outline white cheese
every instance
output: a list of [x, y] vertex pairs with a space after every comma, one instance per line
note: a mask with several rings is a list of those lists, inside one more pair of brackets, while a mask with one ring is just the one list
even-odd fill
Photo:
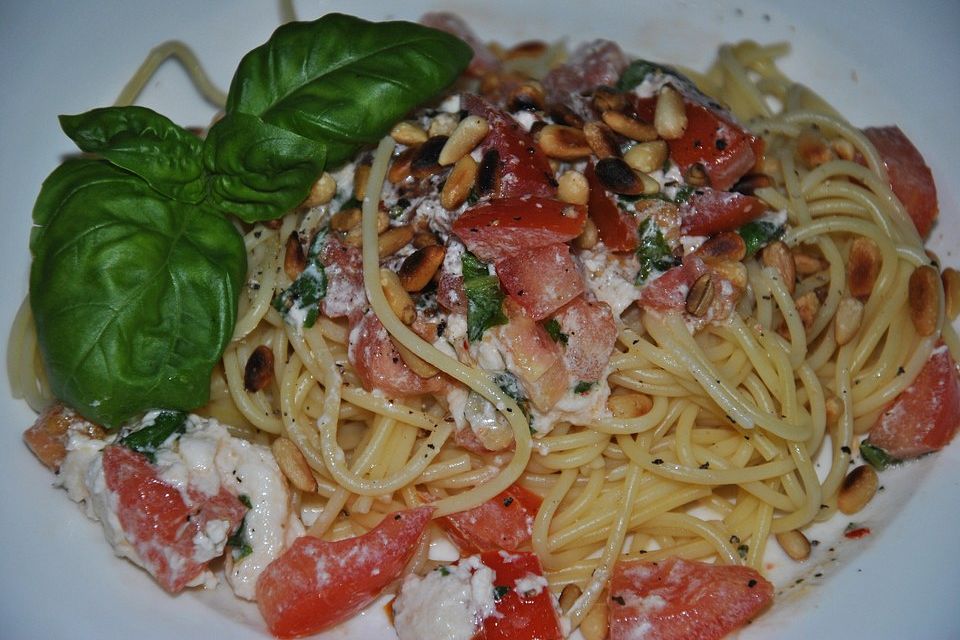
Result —
[[639, 266], [634, 255], [621, 256], [611, 253], [604, 246], [599, 246], [595, 249], [578, 251], [575, 257], [580, 266], [587, 288], [598, 300], [606, 303], [610, 306], [615, 318], [619, 317], [628, 306], [639, 297], [639, 289], [633, 284]]

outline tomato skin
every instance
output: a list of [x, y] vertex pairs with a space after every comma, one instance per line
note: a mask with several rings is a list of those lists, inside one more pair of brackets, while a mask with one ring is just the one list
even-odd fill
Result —
[[330, 628], [351, 617], [373, 602], [387, 586], [397, 578], [411, 557], [430, 520], [433, 507], [421, 507], [387, 515], [379, 525], [364, 535], [329, 543], [313, 536], [303, 536], [265, 569], [256, 584], [257, 604], [271, 632], [282, 639], [314, 634]]
[[725, 231], [733, 231], [762, 215], [767, 209], [765, 203], [758, 198], [735, 192], [720, 191], [713, 189], [705, 188], [694, 191], [686, 202], [680, 206], [681, 221], [681, 230], [684, 235], [712, 236]]
[[495, 585], [511, 588], [495, 603], [498, 616], [491, 616], [485, 619], [480, 630], [474, 635], [473, 640], [562, 640], [562, 635], [549, 590], [545, 586], [539, 594], [531, 595], [519, 594], [515, 588], [516, 582], [531, 574], [539, 576], [544, 575], [537, 555], [530, 552], [512, 553], [492, 550], [481, 553], [481, 561], [496, 572]]
[[626, 640], [636, 637], [642, 628], [644, 640], [717, 640], [742, 627], [769, 605], [773, 598], [774, 586], [752, 568], [733, 565], [716, 565], [671, 557], [661, 562], [623, 561], [615, 565], [609, 588], [609, 640]]
[[440, 374], [429, 378], [422, 378], [406, 365], [390, 338], [388, 333], [374, 313], [367, 313], [351, 324], [348, 358], [366, 390], [379, 389], [392, 398], [439, 392], [445, 384]]
[[588, 209], [591, 220], [595, 223], [600, 238], [608, 249], [612, 251], [635, 251], [638, 245], [638, 224], [634, 216], [620, 209], [597, 178], [593, 162], [589, 161], [587, 165], [584, 174], [588, 181], [589, 190]]
[[887, 170], [891, 189], [905, 207], [921, 237], [927, 238], [938, 215], [937, 191], [931, 170], [918, 150], [899, 127], [893, 126], [867, 128], [862, 131], [876, 148]]
[[537, 495], [519, 485], [513, 485], [488, 501], [470, 510], [449, 515], [438, 519], [438, 523], [464, 555], [502, 549], [508, 551], [515, 551], [529, 543], [533, 519], [543, 500]]
[[579, 296], [553, 316], [559, 323], [561, 332], [567, 336], [563, 351], [564, 364], [570, 375], [578, 381], [591, 382], [598, 380], [603, 373], [612, 354], [618, 333], [611, 309], [607, 303], [586, 300], [583, 296]]
[[686, 303], [686, 296], [690, 286], [702, 275], [709, 270], [701, 258], [691, 255], [686, 257], [681, 265], [670, 269], [648, 284], [641, 290], [638, 303], [641, 307], [663, 313], [674, 312], [684, 312]]
[[69, 439], [69, 431], [72, 426], [91, 438], [100, 439], [105, 438], [106, 432], [103, 428], [86, 421], [59, 402], [53, 404], [42, 412], [33, 424], [23, 434], [24, 441], [37, 458], [49, 469], [56, 472], [67, 456], [66, 446]]
[[461, 106], [471, 114], [485, 118], [491, 129], [478, 147], [481, 153], [493, 148], [498, 152], [499, 160], [495, 183], [494, 198], [509, 198], [527, 195], [549, 198], [556, 196], [557, 184], [547, 157], [534, 141], [532, 136], [519, 125], [510, 115], [478, 96], [464, 93], [461, 97]]
[[534, 320], [542, 320], [581, 294], [584, 289], [583, 280], [566, 244], [558, 243], [537, 248], [501, 260], [496, 266], [502, 287], [521, 305]]
[[330, 318], [351, 317], [362, 311], [367, 305], [362, 269], [362, 255], [359, 249], [345, 244], [331, 234], [324, 241], [318, 257], [320, 263], [324, 266], [327, 284], [327, 291], [320, 303], [323, 314]]
[[946, 346], [941, 343], [933, 352], [913, 383], [905, 389], [884, 411], [869, 432], [869, 443], [885, 451], [895, 459], [908, 459], [941, 449], [951, 441], [960, 426], [960, 382], [955, 361]]
[[554, 199], [532, 196], [525, 196], [490, 200], [470, 208], [453, 223], [452, 230], [463, 242], [468, 250], [484, 261], [497, 261], [520, 252], [553, 244], [566, 242], [578, 236], [582, 231], [586, 221], [586, 209], [581, 206], [568, 204]]
[[510, 352], [514, 362], [511, 370], [518, 377], [529, 399], [541, 411], [545, 412], [550, 410], [568, 390], [569, 384], [568, 374], [562, 363], [562, 353], [558, 344], [553, 341], [541, 324], [531, 319], [520, 305], [507, 296], [503, 304], [509, 323], [499, 328], [502, 342]]
[[143, 565], [166, 591], [173, 593], [179, 592], [206, 568], [207, 562], [199, 562], [195, 560], [196, 544], [193, 537], [205, 531], [208, 523], [219, 520], [227, 521], [231, 532], [236, 530], [246, 513], [246, 508], [237, 497], [222, 488], [212, 497], [190, 488], [191, 505], [187, 504], [177, 488], [161, 479], [155, 468], [144, 455], [121, 445], [111, 445], [104, 448], [102, 462], [106, 486], [116, 497], [116, 513], [125, 536], [136, 551]]

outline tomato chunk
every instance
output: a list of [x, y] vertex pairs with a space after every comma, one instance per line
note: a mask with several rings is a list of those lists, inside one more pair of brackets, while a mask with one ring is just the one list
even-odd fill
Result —
[[611, 356], [617, 336], [617, 329], [610, 306], [606, 303], [589, 301], [580, 296], [566, 306], [555, 316], [566, 339], [563, 358], [565, 366], [573, 378], [579, 381], [592, 382], [598, 380], [603, 373]]
[[299, 537], [292, 546], [266, 568], [257, 583], [257, 604], [272, 634], [282, 638], [296, 637], [318, 633], [348, 619], [373, 602], [385, 588], [397, 578], [411, 557], [430, 520], [432, 507], [421, 507], [387, 515], [378, 526], [362, 536], [331, 542], [310, 536]]
[[490, 500], [470, 510], [452, 514], [438, 520], [439, 524], [450, 537], [463, 554], [469, 554], [501, 549], [509, 551], [515, 551], [529, 543], [531, 535], [533, 519], [542, 501], [540, 497], [518, 485], [514, 485]]
[[542, 326], [527, 315], [521, 306], [508, 297], [504, 303], [504, 309], [509, 320], [507, 324], [499, 328], [501, 339], [512, 357], [511, 372], [518, 377], [528, 397], [538, 409], [545, 412], [552, 408], [568, 390], [568, 375], [562, 364], [562, 355], [559, 345], [553, 340]]
[[548, 198], [556, 196], [557, 184], [547, 157], [535, 143], [531, 135], [520, 126], [510, 115], [477, 95], [463, 93], [461, 106], [471, 114], [485, 118], [491, 130], [477, 148], [483, 153], [491, 149], [496, 150], [499, 158], [495, 179], [494, 198], [508, 198], [529, 195]]
[[612, 41], [599, 39], [589, 42], [583, 43], [574, 50], [566, 62], [551, 69], [544, 78], [542, 82], [549, 106], [566, 105], [572, 107], [580, 116], [593, 118], [599, 115], [586, 113], [589, 100], [582, 100], [581, 95], [591, 92], [600, 85], [615, 86], [629, 61], [619, 45]]
[[673, 312], [681, 312], [685, 310], [686, 299], [690, 286], [702, 275], [707, 272], [708, 268], [701, 258], [694, 256], [687, 256], [681, 265], [670, 269], [654, 280], [650, 281], [641, 291], [638, 302], [644, 308], [654, 310], [662, 313]]
[[491, 200], [481, 203], [468, 210], [453, 223], [452, 230], [477, 257], [487, 262], [500, 260], [516, 253], [553, 244], [566, 242], [578, 236], [582, 231], [586, 221], [586, 210], [583, 206], [571, 205], [554, 199], [530, 196]]
[[482, 562], [496, 572], [495, 586], [505, 588], [496, 605], [497, 615], [485, 618], [479, 631], [474, 635], [474, 640], [559, 640], [563, 638], [539, 560], [535, 554], [529, 552], [511, 553], [500, 551], [488, 551], [481, 554]]
[[31, 427], [24, 432], [24, 441], [38, 459], [50, 470], [57, 471], [67, 455], [66, 445], [69, 440], [71, 428], [76, 429], [93, 439], [102, 439], [107, 434], [103, 428], [88, 422], [60, 403], [55, 403], [42, 412]]
[[103, 450], [102, 462], [106, 488], [116, 496], [116, 513], [125, 536], [136, 551], [144, 567], [164, 589], [171, 593], [180, 591], [203, 571], [211, 558], [195, 541], [205, 535], [208, 526], [218, 521], [226, 522], [228, 531], [236, 531], [246, 512], [246, 508], [237, 497], [222, 488], [212, 497], [192, 488], [188, 489], [189, 505], [178, 488], [162, 480], [154, 467], [144, 455], [120, 445], [111, 445]]
[[429, 378], [422, 378], [406, 365], [379, 319], [372, 313], [367, 313], [357, 321], [351, 323], [348, 357], [366, 390], [379, 389], [390, 397], [399, 397], [439, 392], [445, 383], [439, 374]]
[[713, 189], [706, 188], [695, 190], [680, 208], [682, 233], [689, 235], [711, 236], [724, 231], [733, 231], [763, 214], [768, 207], [759, 198], [735, 192], [720, 191]]
[[566, 244], [558, 243], [535, 249], [509, 257], [497, 263], [496, 268], [502, 286], [527, 312], [535, 320], [543, 319], [582, 293], [584, 289], [583, 280]]
[[638, 224], [634, 216], [620, 209], [597, 178], [592, 161], [587, 164], [584, 174], [588, 181], [589, 189], [588, 209], [591, 220], [595, 223], [600, 238], [610, 251], [635, 251], [638, 245]]
[[752, 568], [741, 566], [721, 566], [671, 557], [659, 563], [636, 561], [619, 562], [615, 565], [609, 591], [609, 618], [610, 640], [626, 640], [642, 636], [646, 640], [717, 640], [743, 626], [770, 604], [773, 597], [773, 585]]
[[899, 128], [895, 126], [865, 128], [863, 132], [876, 148], [887, 170], [891, 189], [904, 206], [914, 223], [921, 237], [927, 237], [938, 215], [938, 205], [936, 188], [931, 171], [920, 152]]
[[325, 239], [319, 255], [319, 261], [324, 266], [327, 284], [326, 296], [320, 302], [323, 314], [331, 318], [347, 317], [357, 314], [367, 306], [367, 302], [364, 286], [362, 268], [362, 255], [359, 249], [345, 244], [335, 237], [329, 236]]
[[954, 359], [945, 345], [940, 344], [933, 352], [915, 380], [887, 407], [869, 433], [869, 443], [885, 451], [895, 459], [908, 459], [941, 449], [952, 440], [960, 425], [960, 380]]

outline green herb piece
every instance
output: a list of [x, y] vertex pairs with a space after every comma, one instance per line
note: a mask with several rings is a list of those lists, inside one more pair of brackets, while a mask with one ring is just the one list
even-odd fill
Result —
[[865, 439], [860, 445], [860, 453], [863, 459], [877, 470], [882, 471], [891, 465], [900, 462], [891, 456], [883, 449], [872, 444]]
[[[228, 539], [226, 544], [231, 548], [231, 554], [234, 561], [239, 561], [252, 553], [252, 548], [246, 538], [246, 513], [237, 529]], [[237, 497], [241, 503], [249, 509], [252, 509], [252, 503], [248, 495], [242, 494]]]
[[579, 381], [574, 388], [574, 393], [579, 394], [586, 394], [592, 389], [596, 382]]
[[325, 297], [327, 282], [324, 267], [317, 261], [312, 261], [289, 287], [278, 294], [273, 301], [274, 308], [281, 313], [288, 322], [293, 318], [302, 318], [303, 327], [308, 328], [314, 325], [319, 314], [319, 302]]
[[498, 602], [507, 594], [511, 591], [511, 587], [502, 585], [494, 586], [493, 594], [494, 600]]
[[545, 330], [553, 341], [566, 345], [568, 344], [569, 336], [561, 331], [561, 327], [559, 321], [554, 318], [543, 323]]
[[631, 91], [643, 82], [646, 77], [657, 72], [672, 74], [672, 71], [667, 67], [642, 59], [636, 59], [630, 63], [621, 75], [617, 83], [616, 88], [621, 91]]
[[188, 414], [177, 411], [164, 411], [157, 414], [152, 424], [130, 433], [119, 440], [120, 444], [145, 455], [152, 462], [156, 461], [155, 453], [172, 435], [185, 433]]
[[660, 228], [652, 218], [647, 218], [639, 225], [639, 241], [636, 253], [640, 265], [635, 284], [643, 284], [653, 271], [666, 271], [679, 263], [672, 253], [664, 238]]
[[504, 295], [500, 288], [499, 279], [494, 275], [490, 275], [486, 265], [469, 252], [465, 252], [461, 258], [464, 287], [468, 302], [467, 323], [468, 341], [473, 342], [479, 340], [482, 336], [484, 331], [490, 327], [506, 323], [507, 319], [502, 310]]
[[362, 207], [362, 202], [355, 197], [351, 195], [347, 200], [342, 203], [338, 210], [339, 211], [343, 211], [349, 209]]
[[747, 257], [755, 255], [758, 251], [771, 242], [781, 237], [785, 231], [785, 227], [766, 220], [756, 220], [739, 227], [738, 232], [745, 242]]
[[445, 577], [450, 575], [450, 571], [447, 565], [439, 565], [435, 570], [439, 572], [441, 576]]
[[246, 507], [250, 510], [252, 507], [252, 503], [248, 495], [242, 494], [238, 496], [238, 500]]
[[673, 202], [677, 204], [683, 204], [689, 201], [692, 194], [696, 191], [696, 187], [688, 184], [683, 184], [677, 188], [674, 197]]

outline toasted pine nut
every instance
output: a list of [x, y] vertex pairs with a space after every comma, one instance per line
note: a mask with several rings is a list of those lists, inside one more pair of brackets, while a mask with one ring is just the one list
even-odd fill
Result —
[[824, 138], [818, 131], [812, 128], [805, 128], [800, 134], [797, 139], [797, 154], [804, 165], [808, 168], [814, 168], [833, 159], [833, 151]]
[[352, 208], [344, 209], [334, 214], [330, 220], [330, 225], [333, 230], [345, 232], [348, 231], [359, 225], [363, 214], [359, 208], [353, 207]]
[[694, 253], [706, 260], [713, 259], [718, 259], [729, 260], [737, 262], [743, 260], [746, 254], [746, 244], [742, 237], [736, 232], [729, 231], [720, 233], [711, 237], [702, 244]]
[[622, 195], [639, 195], [645, 193], [649, 193], [648, 189], [654, 189], [644, 178], [655, 184], [656, 188], [653, 193], [659, 191], [659, 184], [651, 178], [632, 169], [624, 160], [614, 157], [608, 157], [598, 161], [595, 166], [595, 171], [597, 178], [602, 185], [609, 190]]
[[811, 548], [810, 542], [804, 534], [799, 530], [796, 529], [776, 534], [776, 540], [787, 555], [792, 559], [796, 561], [801, 561], [805, 560], [809, 557]]
[[417, 292], [426, 287], [436, 273], [445, 258], [445, 248], [439, 245], [430, 245], [417, 250], [405, 259], [398, 272], [399, 281], [404, 289], [409, 292]]
[[666, 142], [662, 140], [655, 140], [647, 142], [640, 142], [629, 149], [623, 156], [625, 161], [635, 170], [648, 173], [662, 168], [668, 156], [668, 146]]
[[450, 138], [442, 136], [431, 136], [425, 143], [414, 148], [410, 161], [410, 172], [413, 177], [417, 179], [422, 179], [441, 172], [443, 168], [439, 163], [439, 157], [442, 150]]
[[619, 145], [611, 129], [604, 124], [599, 122], [590, 122], [584, 125], [583, 132], [587, 142], [594, 154], [599, 158], [618, 157], [621, 155]]
[[622, 419], [627, 419], [639, 417], [646, 414], [652, 409], [653, 403], [652, 399], [648, 396], [644, 394], [635, 392], [622, 393], [624, 394], [611, 395], [607, 401], [607, 406], [615, 418]]
[[548, 157], [567, 161], [584, 159], [591, 155], [591, 149], [582, 130], [563, 125], [550, 124], [542, 128], [535, 137], [538, 144]]
[[776, 241], [767, 245], [761, 252], [761, 260], [764, 266], [770, 267], [776, 270], [781, 281], [791, 295], [792, 295], [795, 289], [796, 279], [796, 269], [792, 253], [784, 242], [780, 241]]
[[439, 241], [435, 234], [429, 231], [416, 231], [412, 241], [413, 246], [418, 250], [427, 246], [438, 245]]
[[843, 513], [849, 515], [856, 513], [863, 509], [876, 493], [879, 483], [877, 473], [871, 465], [860, 465], [851, 471], [844, 479], [838, 492], [837, 503], [838, 509]]
[[669, 140], [678, 139], [683, 136], [688, 124], [683, 98], [671, 85], [665, 85], [660, 91], [657, 100], [654, 117], [654, 126], [659, 137]]
[[619, 111], [604, 111], [601, 116], [604, 123], [613, 131], [627, 138], [640, 142], [647, 142], [656, 140], [658, 136], [657, 129], [651, 125]]
[[411, 163], [417, 147], [409, 147], [393, 158], [387, 173], [387, 180], [392, 184], [398, 184], [403, 182], [409, 178], [412, 174]]
[[594, 91], [592, 98], [592, 106], [598, 112], [603, 113], [607, 111], [619, 111], [623, 109], [627, 106], [627, 102], [625, 94], [610, 87], [602, 86], [598, 86]]
[[413, 228], [409, 224], [390, 228], [379, 235], [379, 257], [382, 258], [392, 255], [409, 243], [413, 237]]
[[608, 629], [608, 606], [606, 600], [606, 594], [587, 612], [582, 621], [579, 628], [585, 640], [603, 640], [607, 637]]
[[521, 58], [537, 58], [543, 56], [546, 52], [549, 46], [545, 41], [539, 40], [526, 40], [516, 44], [503, 53], [503, 60], [511, 60]]
[[476, 182], [479, 169], [479, 165], [470, 154], [466, 154], [456, 161], [442, 188], [440, 200], [442, 206], [446, 209], [452, 211], [458, 209], [467, 199]]
[[300, 206], [310, 208], [329, 203], [332, 199], [336, 192], [336, 182], [329, 173], [324, 172], [312, 187], [310, 193]]
[[387, 230], [390, 226], [390, 217], [388, 213], [382, 209], [378, 209], [377, 216], [377, 233], [380, 234]]
[[574, 583], [570, 583], [565, 585], [559, 597], [559, 605], [561, 610], [564, 614], [568, 612], [571, 607], [580, 596], [582, 592], [579, 586]]
[[709, 186], [710, 182], [710, 179], [703, 164], [699, 163], [695, 163], [685, 170], [684, 178], [688, 185], [695, 187]]
[[520, 84], [510, 92], [506, 103], [511, 112], [526, 111], [542, 111], [545, 107], [545, 93], [542, 84], [535, 80], [530, 80]]
[[316, 491], [317, 485], [316, 480], [302, 453], [293, 442], [284, 437], [279, 437], [272, 443], [271, 448], [278, 465], [281, 471], [295, 488], [303, 492], [311, 493]]
[[425, 378], [429, 378], [440, 373], [438, 369], [415, 354], [391, 337], [391, 341], [404, 362], [418, 377]]
[[291, 280], [295, 280], [303, 271], [306, 267], [306, 257], [297, 231], [292, 231], [288, 237], [286, 242], [284, 260], [284, 270], [286, 274]]
[[471, 115], [462, 120], [450, 135], [440, 152], [437, 162], [442, 166], [447, 166], [453, 164], [472, 151], [489, 132], [489, 125], [486, 119], [479, 116]]
[[951, 321], [955, 320], [960, 312], [960, 272], [950, 266], [942, 271], [941, 277], [945, 300], [945, 311], [947, 318]]
[[805, 328], [808, 329], [812, 326], [818, 312], [819, 312], [821, 305], [820, 301], [815, 291], [811, 290], [800, 296], [795, 301], [797, 311]]
[[937, 270], [931, 266], [926, 265], [915, 268], [909, 280], [908, 298], [911, 319], [919, 335], [924, 336], [932, 335], [936, 329], [939, 312], [939, 302], [938, 289], [940, 282]]
[[343, 242], [349, 246], [360, 248], [363, 244], [362, 233], [362, 226], [358, 224], [347, 231], [343, 238]]
[[245, 365], [244, 374], [244, 387], [247, 391], [256, 392], [266, 388], [273, 379], [274, 371], [274, 359], [273, 352], [265, 345], [259, 345], [250, 355]]
[[839, 137], [832, 142], [832, 147], [834, 151], [841, 159], [850, 161], [855, 159], [856, 155], [856, 149], [850, 141]]
[[827, 268], [827, 263], [819, 258], [815, 256], [796, 250], [793, 253], [794, 261], [796, 269], [796, 273], [801, 276], [808, 276], [819, 272]]
[[584, 249], [591, 249], [595, 247], [599, 241], [598, 230], [596, 225], [593, 220], [588, 218], [580, 235], [574, 241], [577, 248]]
[[416, 124], [410, 121], [401, 121], [394, 126], [390, 131], [390, 135], [398, 144], [402, 144], [408, 146], [415, 146], [421, 144], [427, 140], [429, 136], [423, 128]]
[[362, 201], [364, 198], [367, 180], [368, 180], [371, 168], [371, 165], [367, 164], [358, 164], [355, 169], [353, 191], [356, 200]]
[[721, 260], [707, 260], [708, 265], [715, 276], [719, 277], [730, 282], [740, 292], [745, 291], [747, 283], [747, 272], [746, 267], [742, 262], [730, 260]]
[[456, 114], [445, 113], [441, 112], [434, 116], [429, 126], [428, 131], [429, 137], [440, 136], [449, 136], [456, 128], [459, 122]]
[[380, 283], [384, 294], [391, 308], [401, 321], [406, 325], [412, 324], [416, 318], [416, 311], [414, 303], [409, 294], [404, 290], [396, 273], [388, 269], [380, 269]]
[[707, 313], [714, 298], [715, 290], [713, 279], [709, 272], [698, 277], [690, 287], [686, 300], [686, 311], [696, 317], [704, 317]]
[[864, 304], [855, 298], [849, 297], [845, 297], [840, 301], [834, 318], [835, 330], [835, 338], [838, 346], [842, 346], [850, 342], [858, 332], [862, 322], [864, 310]]
[[561, 200], [571, 204], [586, 205], [589, 198], [589, 185], [585, 176], [581, 172], [571, 170], [564, 173], [558, 178], [558, 195]]
[[859, 298], [868, 298], [872, 291], [881, 266], [881, 254], [879, 248], [874, 241], [866, 237], [857, 237], [851, 244], [848, 258], [847, 273], [848, 285], [852, 296]]

